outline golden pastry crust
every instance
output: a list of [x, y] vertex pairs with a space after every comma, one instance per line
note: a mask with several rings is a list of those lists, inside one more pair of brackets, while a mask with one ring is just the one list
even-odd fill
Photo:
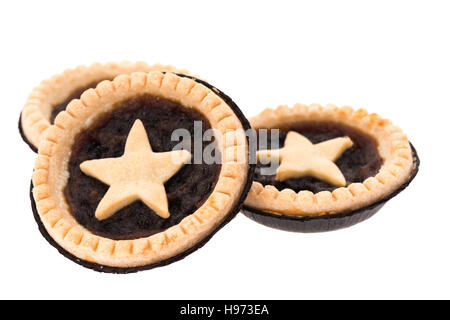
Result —
[[[173, 74], [154, 71], [149, 73], [136, 72], [130, 75], [120, 75], [112, 81], [103, 81], [94, 89], [89, 89], [83, 93], [80, 100], [73, 100], [64, 111], [57, 115], [54, 124], [44, 133], [35, 165], [33, 177], [33, 194], [39, 216], [50, 236], [63, 248], [80, 259], [107, 266], [123, 268], [154, 264], [186, 251], [208, 235], [223, 221], [238, 202], [247, 179], [248, 167], [248, 145], [241, 122], [227, 103], [222, 100], [216, 93], [205, 86], [191, 79]], [[214, 190], [206, 201], [197, 211], [183, 219], [180, 223], [162, 232], [146, 238], [130, 240], [113, 240], [96, 235], [79, 224], [71, 214], [62, 191], [69, 177], [68, 164], [75, 136], [95, 121], [99, 116], [114, 109], [119, 102], [140, 94], [151, 94], [175, 101], [186, 107], [194, 108], [203, 114], [209, 121], [211, 126], [227, 137], [215, 136], [222, 155], [222, 165], [219, 177]]]
[[384, 162], [378, 173], [374, 177], [370, 177], [361, 183], [352, 183], [345, 187], [336, 188], [333, 192], [325, 191], [314, 193], [307, 191], [296, 192], [291, 189], [285, 189], [280, 191], [273, 186], [269, 185], [263, 186], [261, 183], [254, 181], [244, 205], [248, 207], [274, 214], [294, 216], [317, 216], [348, 211], [360, 208], [375, 202], [392, 193], [409, 178], [413, 168], [413, 158], [411, 148], [408, 139], [401, 129], [376, 114], [370, 114], [363, 109], [355, 110], [347, 106], [340, 108], [334, 105], [323, 106], [316, 104], [308, 106], [297, 104], [292, 107], [280, 106], [276, 109], [267, 109], [249, 120], [254, 129], [286, 127], [297, 124], [302, 121], [332, 121], [359, 129], [373, 137], [378, 143], [378, 151]]
[[68, 69], [61, 73], [43, 81], [33, 89], [26, 102], [23, 108], [21, 116], [21, 124], [24, 136], [31, 144], [37, 148], [41, 139], [42, 134], [47, 128], [51, 126], [50, 119], [53, 107], [64, 101], [76, 90], [84, 87], [94, 82], [106, 79], [111, 79], [121, 74], [130, 74], [134, 72], [166, 71], [176, 73], [180, 73], [189, 75], [189, 71], [174, 68], [173, 66], [157, 64], [151, 65], [144, 62], [138, 62], [134, 63], [126, 61], [118, 62], [112, 62], [104, 64], [96, 63], [89, 66], [79, 66], [73, 69]]

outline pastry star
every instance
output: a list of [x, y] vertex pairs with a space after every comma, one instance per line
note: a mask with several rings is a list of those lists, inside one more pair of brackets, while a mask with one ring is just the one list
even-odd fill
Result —
[[141, 200], [158, 215], [163, 218], [168, 218], [170, 214], [168, 210], [168, 202], [164, 184], [168, 180], [181, 169], [187, 160], [191, 159], [191, 154], [185, 150], [156, 153], [152, 151], [145, 128], [140, 120], [135, 120], [127, 138], [124, 153], [121, 157], [100, 159], [85, 161], [79, 165], [82, 172], [101, 181], [110, 186], [108, 190], [100, 202], [95, 212], [96, 219], [103, 220], [109, 218], [117, 211], [137, 200]]
[[276, 180], [281, 181], [293, 178], [299, 178], [307, 176], [312, 176], [335, 186], [345, 186], [346, 182], [345, 178], [340, 170], [334, 163], [342, 154], [347, 149], [354, 145], [350, 138], [346, 137], [337, 138], [319, 143], [314, 145], [304, 136], [291, 130], [287, 135], [285, 142], [284, 147], [280, 149], [257, 151], [257, 159], [277, 159], [281, 162], [276, 173]]

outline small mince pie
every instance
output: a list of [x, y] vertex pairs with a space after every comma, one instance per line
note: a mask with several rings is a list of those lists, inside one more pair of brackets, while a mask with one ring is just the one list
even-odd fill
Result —
[[267, 109], [249, 121], [254, 129], [267, 129], [267, 140], [263, 144], [260, 133], [257, 154], [257, 166], [252, 187], [244, 204], [243, 212], [246, 216], [262, 224], [284, 230], [302, 232], [315, 232], [335, 230], [353, 225], [370, 217], [376, 212], [390, 199], [406, 187], [415, 176], [418, 170], [419, 162], [416, 152], [401, 129], [375, 114], [370, 114], [363, 110], [354, 110], [349, 107], [339, 108], [333, 105], [322, 106], [318, 105], [307, 106], [299, 104], [293, 107], [281, 106], [275, 110]]
[[[32, 179], [32, 201], [35, 217], [43, 236], [65, 256], [82, 265], [102, 272], [127, 273], [165, 265], [180, 259], [202, 246], [222, 227], [238, 213], [250, 187], [255, 166], [249, 163], [249, 146], [245, 131], [250, 129], [249, 123], [230, 98], [204, 81], [185, 75], [153, 71], [149, 73], [139, 72], [116, 77], [113, 81], [106, 80], [99, 83], [95, 89], [89, 89], [68, 104], [67, 108], [56, 116], [54, 123], [43, 135]], [[216, 162], [202, 156], [209, 149]], [[177, 148], [181, 140], [172, 138], [185, 135], [182, 148]]]
[[176, 73], [189, 74], [186, 70], [178, 70], [171, 66], [158, 64], [150, 65], [144, 62], [130, 63], [132, 62], [125, 61], [118, 63], [107, 63], [105, 64], [95, 63], [89, 66], [79, 66], [74, 69], [69, 69], [61, 73], [41, 82], [38, 86], [33, 89], [24, 106], [19, 121], [19, 128], [22, 138], [30, 147], [33, 151], [37, 151], [42, 134], [54, 121], [58, 113], [66, 109], [67, 105], [71, 100], [79, 98], [84, 91], [90, 88], [95, 88], [97, 84], [103, 80], [111, 80], [121, 74], [128, 74], [139, 71], [145, 72], [156, 71], [167, 71]]

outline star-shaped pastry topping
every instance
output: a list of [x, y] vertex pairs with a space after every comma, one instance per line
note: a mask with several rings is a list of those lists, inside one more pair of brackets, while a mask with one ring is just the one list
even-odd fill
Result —
[[280, 163], [276, 173], [276, 180], [283, 181], [288, 179], [312, 176], [335, 186], [346, 186], [346, 181], [344, 176], [334, 162], [339, 158], [346, 149], [350, 148], [354, 144], [349, 137], [341, 137], [322, 142], [317, 144], [313, 144], [304, 136], [291, 130], [287, 135], [283, 149], [257, 151], [257, 158], [261, 160], [279, 159]]
[[145, 128], [140, 120], [135, 120], [127, 138], [124, 153], [121, 157], [83, 161], [80, 166], [82, 172], [101, 181], [110, 186], [108, 190], [100, 202], [95, 213], [96, 218], [100, 220], [107, 219], [119, 210], [135, 201], [140, 200], [162, 218], [168, 218], [170, 214], [168, 208], [168, 202], [164, 184], [167, 181], [181, 169], [187, 160], [191, 159], [191, 154], [185, 150], [156, 153], [152, 151]]

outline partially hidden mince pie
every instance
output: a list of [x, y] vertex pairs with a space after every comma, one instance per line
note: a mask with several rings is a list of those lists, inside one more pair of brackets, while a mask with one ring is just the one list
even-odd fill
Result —
[[21, 113], [19, 121], [19, 129], [23, 139], [30, 147], [32, 150], [37, 151], [42, 134], [53, 122], [58, 113], [66, 109], [69, 102], [73, 99], [79, 98], [84, 91], [90, 88], [95, 88], [98, 83], [104, 80], [111, 80], [121, 74], [128, 74], [139, 71], [145, 72], [156, 71], [167, 71], [177, 73], [188, 74], [187, 70], [179, 70], [171, 66], [158, 64], [150, 65], [144, 62], [138, 62], [134, 63], [126, 61], [117, 63], [113, 62], [104, 64], [96, 63], [89, 66], [79, 66], [74, 69], [69, 69], [61, 73], [41, 82], [38, 86], [34, 88], [29, 96]]
[[99, 271], [121, 273], [137, 271], [167, 264], [182, 258], [205, 244], [215, 232], [231, 220], [238, 212], [250, 187], [255, 165], [249, 165], [249, 149], [246, 131], [251, 127], [236, 105], [223, 93], [203, 81], [189, 76], [154, 71], [149, 73], [135, 73], [100, 82], [95, 89], [88, 89], [78, 98], [69, 103], [66, 110], [58, 114], [52, 126], [44, 134], [39, 149], [33, 177], [32, 201], [36, 220], [44, 237], [65, 256], [82, 265]]
[[390, 199], [406, 187], [418, 172], [419, 160], [414, 149], [403, 132], [388, 120], [362, 110], [354, 110], [349, 107], [339, 108], [333, 105], [322, 106], [318, 105], [307, 106], [298, 104], [293, 107], [281, 106], [275, 110], [267, 109], [249, 121], [254, 129], [266, 129], [267, 140], [262, 143], [261, 132], [258, 136], [257, 166], [252, 187], [242, 209], [246, 216], [262, 224], [288, 231], [309, 232], [328, 231], [347, 227], [369, 218], [376, 212]]

